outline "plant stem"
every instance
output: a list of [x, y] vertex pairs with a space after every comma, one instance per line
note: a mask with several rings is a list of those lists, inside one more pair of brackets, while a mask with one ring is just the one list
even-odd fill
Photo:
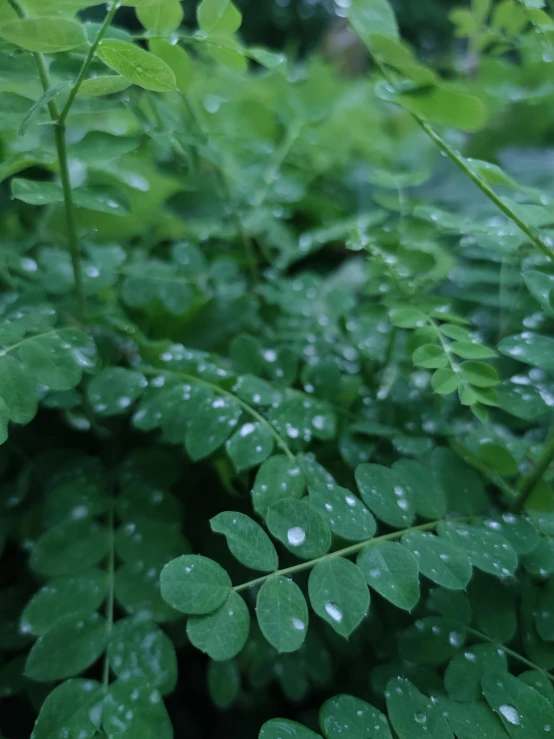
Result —
[[66, 215], [66, 221], [68, 232], [68, 239], [73, 271], [80, 318], [86, 323], [86, 311], [79, 241], [70, 178], [65, 132], [65, 124], [58, 122], [55, 129], [55, 136], [63, 190]]
[[104, 37], [120, 5], [119, 0], [114, 0], [98, 33], [88, 52], [87, 56], [82, 66], [76, 81], [70, 93], [66, 103], [58, 119], [61, 124], [65, 122], [74, 101], [85, 78], [97, 48]]
[[543, 253], [549, 260], [554, 261], [554, 250], [549, 247], [534, 231], [531, 227], [524, 222], [514, 211], [499, 198], [489, 185], [467, 165], [466, 161], [442, 139], [436, 131], [418, 116], [412, 113], [412, 115], [422, 129], [437, 145], [458, 167], [462, 171], [467, 175], [481, 190], [503, 213], [507, 217], [514, 222]]
[[550, 430], [542, 452], [532, 472], [523, 479], [520, 489], [518, 498], [514, 506], [515, 510], [521, 510], [537, 486], [543, 478], [550, 465], [554, 460], [554, 423]]
[[[114, 517], [113, 498], [112, 503], [108, 516], [107, 525], [108, 523], [109, 548], [106, 573], [108, 578], [108, 595], [105, 610], [105, 615], [107, 627], [108, 639], [111, 635], [113, 627], [114, 611], [114, 587], [115, 565], [114, 521]], [[102, 684], [105, 693], [109, 683], [109, 660], [107, 652], [104, 658], [102, 677]]]
[[554, 682], [554, 676], [550, 673], [529, 660], [519, 653], [513, 650], [482, 632], [460, 623], [460, 628], [462, 628], [468, 633], [484, 641], [490, 642], [496, 646], [514, 659], [525, 665], [531, 669], [538, 671], [545, 675], [550, 681]]
[[[397, 531], [357, 543], [315, 559], [308, 561], [258, 577], [252, 580], [234, 587], [235, 592], [239, 592], [250, 588], [264, 582], [269, 578], [278, 576], [291, 575], [305, 570], [310, 569], [320, 562], [337, 557], [346, 557], [356, 553], [365, 548], [384, 541], [393, 541], [407, 534], [414, 532], [428, 531], [436, 528], [444, 519], [438, 520]], [[469, 517], [448, 519], [452, 521], [466, 521]]]
[[266, 427], [278, 445], [289, 459], [289, 460], [296, 463], [296, 458], [285, 441], [269, 421], [260, 414], [253, 408], [234, 394], [206, 380], [184, 372], [144, 367], [138, 367], [139, 371], [146, 375], [168, 375], [180, 378], [185, 381], [200, 384], [210, 388], [213, 392], [230, 398], [237, 403], [254, 419]]
[[[70, 254], [72, 263], [79, 316], [82, 321], [86, 323], [86, 310], [84, 294], [79, 242], [70, 180], [67, 149], [65, 133], [65, 124], [60, 118], [60, 113], [56, 101], [52, 100], [48, 104], [49, 114], [55, 129], [55, 140], [62, 183]], [[51, 88], [51, 82], [47, 66], [42, 53], [33, 53], [34, 59], [44, 93]], [[22, 20], [27, 16], [19, 4], [17, 0], [9, 0], [10, 5]]]
[[[469, 167], [463, 157], [450, 147], [432, 127], [416, 114], [410, 111], [412, 117], [427, 135], [456, 165], [465, 175], [471, 179], [474, 183], [508, 218], [514, 222], [545, 255], [549, 260], [554, 261], [554, 250], [547, 245], [516, 213], [497, 196], [490, 186]], [[372, 49], [368, 46], [369, 51], [376, 65], [387, 81], [394, 87], [395, 82], [384, 64], [379, 61], [374, 54]]]

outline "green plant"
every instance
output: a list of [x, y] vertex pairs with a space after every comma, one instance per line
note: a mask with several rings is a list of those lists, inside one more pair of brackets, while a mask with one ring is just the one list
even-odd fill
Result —
[[554, 386], [554, 219], [549, 128], [554, 102], [551, 68], [552, 22], [539, 0], [477, 1], [451, 15], [472, 62], [431, 70], [400, 37], [387, 0], [351, 0], [345, 11], [374, 61], [369, 77], [346, 80], [316, 57], [300, 63], [239, 41], [241, 14], [229, 0], [201, 0], [196, 19], [184, 17], [178, 0], [129, 0], [145, 32], [133, 35], [117, 26], [119, 2], [108, 3], [102, 24], [78, 19], [90, 0], [0, 0], [1, 261], [0, 334], [0, 544], [4, 551], [0, 579], [0, 695], [17, 710], [3, 712], [0, 728], [11, 739], [138, 739], [230, 735], [224, 711], [232, 709], [237, 735], [271, 739], [325, 737], [424, 739], [547, 737], [554, 728], [554, 491]]

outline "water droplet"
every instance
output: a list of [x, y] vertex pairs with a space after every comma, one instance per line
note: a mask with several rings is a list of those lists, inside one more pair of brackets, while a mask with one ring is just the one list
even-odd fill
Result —
[[326, 603], [325, 606], [325, 611], [335, 622], [340, 623], [343, 618], [343, 613], [337, 605], [333, 603]]
[[305, 541], [306, 537], [306, 533], [302, 528], [297, 526], [292, 528], [288, 530], [287, 535], [288, 542], [292, 546], [299, 546]]
[[498, 711], [510, 724], [515, 725], [520, 725], [520, 717], [518, 712], [514, 706], [504, 704], [499, 707]]

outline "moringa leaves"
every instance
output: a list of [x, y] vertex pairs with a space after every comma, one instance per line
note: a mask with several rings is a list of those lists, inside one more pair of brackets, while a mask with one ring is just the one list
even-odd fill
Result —
[[277, 538], [295, 555], [304, 559], [312, 559], [324, 555], [329, 549], [331, 545], [331, 532], [324, 516], [313, 506], [305, 501], [287, 498], [278, 501], [270, 506], [267, 511], [266, 518], [267, 526], [271, 534]]
[[157, 92], [166, 92], [176, 89], [176, 80], [173, 71], [161, 58], [125, 41], [115, 40], [105, 40], [99, 46], [97, 52], [100, 59], [111, 69], [131, 82], [145, 89]]
[[229, 576], [223, 568], [211, 559], [198, 555], [184, 555], [169, 562], [163, 569], [161, 575], [161, 590], [163, 597], [171, 606], [184, 613], [196, 615], [208, 614], [214, 611], [225, 602], [231, 591], [231, 582]]
[[270, 572], [278, 568], [278, 556], [274, 546], [262, 527], [246, 515], [238, 512], [222, 512], [210, 520], [210, 525], [213, 532], [225, 534], [230, 551], [242, 564], [253, 569]]
[[279, 652], [294, 652], [302, 645], [306, 637], [308, 626], [308, 610], [306, 602], [301, 590], [294, 582], [282, 576], [278, 576], [265, 581], [258, 594], [256, 604], [256, 614], [260, 628], [265, 638]]
[[420, 593], [419, 586], [419, 567], [417, 558], [407, 549], [396, 543], [384, 541], [369, 547], [358, 556], [357, 564], [371, 588], [398, 607], [410, 611], [418, 602]]
[[321, 560], [311, 571], [309, 579], [309, 591], [310, 601], [316, 613], [328, 623], [337, 633], [346, 638], [356, 629], [368, 612], [370, 601], [369, 591], [364, 576], [359, 568], [348, 560], [340, 558]]

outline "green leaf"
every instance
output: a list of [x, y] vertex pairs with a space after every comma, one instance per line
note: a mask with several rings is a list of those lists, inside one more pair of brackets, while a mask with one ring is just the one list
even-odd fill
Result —
[[141, 24], [147, 29], [155, 33], [160, 34], [168, 33], [178, 28], [183, 20], [184, 14], [181, 4], [178, 0], [162, 0], [156, 4], [137, 8], [137, 16]]
[[243, 564], [251, 569], [271, 572], [277, 569], [279, 564], [277, 553], [273, 544], [261, 526], [245, 514], [237, 512], [223, 512], [209, 520], [212, 531], [225, 535], [231, 553]]
[[472, 573], [472, 567], [468, 557], [463, 551], [431, 533], [417, 532], [411, 532], [402, 537], [401, 543], [409, 549], [417, 559], [421, 573], [442, 587], [453, 590], [465, 590]]
[[177, 680], [177, 659], [173, 643], [165, 633], [152, 622], [133, 618], [125, 618], [116, 622], [110, 638], [107, 654], [111, 669], [122, 682], [138, 683], [158, 688], [163, 695], [174, 691]]
[[523, 563], [526, 570], [535, 576], [546, 577], [554, 573], [554, 539], [544, 537], [540, 537], [537, 545], [534, 550], [523, 558]]
[[406, 528], [412, 523], [415, 514], [414, 505], [411, 489], [400, 484], [396, 484], [392, 471], [384, 466], [375, 464], [362, 464], [355, 469], [355, 478], [363, 500], [369, 508], [379, 519], [396, 528]]
[[68, 87], [68, 82], [61, 82], [53, 85], [40, 96], [23, 118], [17, 130], [17, 135], [20, 136], [24, 135], [30, 124], [40, 111], [50, 102], [56, 98], [59, 93]]
[[159, 622], [173, 621], [181, 617], [179, 611], [172, 608], [164, 601], [160, 592], [160, 568], [147, 566], [141, 561], [124, 564], [115, 571], [115, 592], [116, 600], [127, 613], [145, 619], [149, 619]]
[[239, 472], [243, 470], [258, 466], [273, 452], [274, 440], [270, 430], [266, 425], [257, 421], [244, 423], [226, 443], [226, 450], [236, 468]]
[[431, 470], [421, 463], [414, 460], [402, 459], [393, 464], [392, 469], [394, 483], [409, 491], [409, 497], [413, 499], [414, 508], [416, 513], [424, 518], [433, 519], [441, 518], [446, 513], [447, 505], [445, 493], [435, 478]]
[[263, 635], [272, 646], [279, 652], [293, 652], [299, 649], [305, 640], [308, 626], [308, 610], [306, 602], [301, 590], [293, 581], [281, 576], [268, 578], [261, 587], [257, 597], [256, 613], [259, 625]]
[[0, 396], [4, 401], [9, 419], [15, 423], [24, 424], [28, 423], [35, 417], [38, 407], [37, 383], [30, 371], [19, 363], [13, 356], [0, 356]]
[[164, 39], [158, 38], [149, 40], [149, 48], [152, 53], [163, 61], [173, 72], [175, 76], [177, 90], [183, 93], [188, 93], [194, 78], [194, 67], [192, 59], [184, 49], [178, 45], [173, 45]]
[[282, 498], [301, 498], [304, 491], [305, 481], [298, 465], [283, 455], [275, 455], [263, 462], [256, 475], [252, 493], [252, 499], [254, 510], [260, 515], [265, 517], [268, 507]]
[[393, 308], [389, 313], [390, 320], [393, 326], [396, 326], [400, 328], [419, 328], [425, 326], [428, 322], [428, 318], [425, 313], [415, 308], [407, 307]]
[[481, 520], [477, 520], [474, 525], [485, 528], [500, 534], [509, 542], [516, 552], [517, 555], [524, 555], [533, 552], [536, 548], [539, 542], [539, 538], [537, 530], [531, 523], [521, 516], [517, 516], [511, 513], [507, 512], [496, 518], [489, 518]]
[[83, 739], [94, 739], [100, 726], [102, 695], [100, 683], [92, 680], [80, 679], [71, 679], [54, 688], [43, 703], [34, 727], [33, 734], [34, 739], [50, 739], [66, 732], [68, 736], [79, 736]]
[[252, 406], [267, 406], [279, 401], [282, 397], [280, 391], [276, 390], [271, 384], [266, 381], [252, 375], [247, 374], [238, 378], [233, 391], [240, 399]]
[[123, 414], [127, 412], [129, 408], [142, 394], [147, 385], [146, 379], [140, 372], [120, 367], [111, 367], [103, 370], [91, 380], [87, 388], [87, 397], [93, 409], [98, 415], [106, 417]]
[[498, 374], [494, 368], [482, 362], [468, 362], [463, 362], [460, 368], [461, 375], [465, 381], [478, 388], [486, 388], [495, 386], [498, 381]]
[[94, 97], [115, 94], [129, 88], [132, 83], [123, 76], [113, 75], [104, 75], [90, 78], [84, 81], [81, 86], [78, 93], [78, 97]]
[[487, 116], [486, 110], [481, 100], [474, 96], [454, 89], [436, 85], [428, 86], [408, 92], [400, 92], [387, 83], [377, 83], [377, 93], [382, 99], [396, 103], [425, 121], [440, 125], [456, 128], [466, 131], [477, 131], [485, 125]]
[[554, 687], [545, 673], [538, 670], [529, 670], [519, 674], [518, 678], [541, 694], [552, 704], [554, 704]]
[[107, 696], [102, 707], [103, 717], [103, 727], [108, 739], [173, 739], [173, 728], [169, 717], [163, 704], [159, 690], [150, 686], [137, 685], [119, 680], [111, 685]]
[[227, 439], [238, 422], [242, 412], [241, 406], [232, 398], [218, 396], [217, 398], [209, 397], [199, 405], [187, 431], [185, 439], [185, 446], [193, 461], [197, 461], [208, 456], [218, 449]]
[[23, 611], [21, 618], [21, 630], [25, 633], [31, 633], [36, 636], [40, 636], [50, 629], [58, 620], [75, 611], [92, 612], [96, 611], [104, 600], [108, 591], [108, 579], [105, 573], [98, 569], [94, 568], [71, 575], [52, 579], [37, 592], [29, 602]]
[[418, 561], [410, 551], [395, 542], [382, 541], [370, 546], [358, 555], [357, 564], [369, 585], [381, 595], [396, 606], [405, 610], [412, 610], [419, 600], [419, 572]]
[[335, 631], [347, 639], [367, 614], [370, 603], [369, 591], [364, 576], [358, 567], [348, 560], [341, 558], [322, 560], [311, 571], [309, 579], [309, 595], [312, 606], [315, 612], [332, 626]]
[[479, 514], [488, 508], [488, 504], [484, 487], [480, 477], [475, 471], [461, 460], [454, 452], [446, 448], [436, 448], [432, 456], [431, 465], [436, 479], [439, 485], [445, 491], [449, 510], [463, 516]]
[[498, 577], [505, 577], [513, 574], [517, 566], [517, 556], [511, 545], [500, 535], [487, 530], [481, 530], [465, 524], [448, 521], [440, 524], [437, 530], [440, 537], [446, 538], [457, 548], [465, 552], [473, 566]]
[[538, 594], [537, 603], [537, 609], [535, 613], [535, 625], [538, 633], [541, 638], [546, 641], [554, 641], [554, 584], [550, 579]]
[[82, 613], [78, 612], [60, 619], [44, 634], [34, 644], [27, 659], [25, 670], [27, 676], [35, 681], [48, 682], [69, 678], [89, 668], [102, 655], [108, 640], [107, 622], [97, 613]]
[[231, 659], [241, 651], [245, 644], [248, 637], [250, 626], [250, 615], [247, 607], [242, 597], [235, 592], [231, 591], [226, 602], [213, 613], [201, 616], [192, 616], [187, 622], [187, 634], [192, 644], [207, 654], [212, 660], [223, 661]]
[[108, 530], [93, 519], [85, 521], [71, 521], [50, 529], [40, 536], [33, 547], [30, 557], [30, 566], [37, 573], [48, 577], [70, 575], [89, 568], [99, 563], [107, 554], [109, 546]]
[[8, 428], [9, 420], [10, 416], [9, 409], [4, 399], [0, 397], [0, 444], [2, 444], [7, 440], [8, 436]]
[[433, 375], [431, 379], [431, 386], [436, 393], [443, 395], [449, 394], [456, 391], [460, 384], [458, 374], [448, 367], [443, 369], [438, 369]]
[[444, 617], [431, 616], [418, 620], [401, 634], [398, 642], [401, 655], [408, 661], [420, 664], [439, 665], [444, 663], [457, 652], [464, 642], [465, 636], [457, 621], [452, 621]]
[[81, 380], [83, 368], [89, 369], [95, 365], [95, 347], [87, 334], [76, 329], [64, 329], [47, 335], [38, 336], [23, 343], [19, 349], [19, 356], [34, 376], [38, 382], [54, 390], [69, 390], [76, 386]]
[[[73, 192], [73, 200], [75, 205], [86, 209], [119, 216], [128, 215], [129, 209], [124, 197], [117, 192], [100, 188], [76, 188]], [[13, 197], [26, 203], [38, 206], [65, 202], [62, 186], [52, 182], [35, 181], [18, 178], [13, 180], [11, 184]]]
[[321, 739], [320, 735], [308, 729], [304, 726], [294, 721], [286, 719], [272, 719], [263, 724], [257, 739], [282, 739], [286, 736], [286, 739]]
[[541, 694], [515, 677], [507, 673], [501, 673], [487, 672], [482, 679], [482, 689], [486, 700], [490, 707], [497, 713], [510, 737], [517, 739], [532, 739], [546, 737], [554, 725], [554, 708]]
[[116, 531], [115, 538], [115, 550], [121, 560], [130, 562], [142, 560], [148, 565], [160, 566], [170, 560], [186, 552], [188, 548], [187, 543], [181, 533], [178, 525], [161, 521], [139, 517], [134, 520], [127, 522]]
[[502, 339], [498, 346], [500, 352], [519, 361], [550, 372], [554, 370], [554, 339], [548, 336], [544, 336], [530, 331], [506, 337]]
[[412, 362], [417, 366], [436, 369], [445, 367], [448, 363], [448, 358], [443, 348], [433, 344], [424, 344], [416, 349], [412, 356]]
[[522, 274], [526, 285], [529, 291], [547, 313], [552, 313], [553, 307], [550, 297], [554, 288], [554, 275], [536, 270], [525, 270]]
[[347, 489], [336, 485], [330, 486], [317, 485], [309, 487], [309, 500], [322, 514], [326, 519], [333, 533], [349, 541], [360, 541], [372, 538], [376, 530], [376, 523], [369, 511], [358, 498]]
[[504, 652], [492, 644], [476, 644], [457, 654], [451, 661], [445, 671], [444, 680], [445, 687], [450, 697], [457, 701], [464, 702], [472, 702], [481, 699], [481, 680], [486, 672], [507, 672], [507, 660]]
[[517, 625], [517, 621], [513, 593], [507, 585], [492, 577], [476, 572], [470, 586], [470, 596], [473, 615], [478, 628], [489, 637], [502, 643], [507, 643], [513, 638]]
[[242, 21], [242, 17], [240, 13], [230, 0], [202, 0], [199, 5], [197, 11], [198, 24], [201, 31], [206, 34], [211, 35], [230, 35], [236, 32], [240, 27]]
[[397, 39], [399, 34], [394, 12], [388, 0], [352, 0], [347, 11], [349, 21], [356, 32], [367, 46], [371, 48], [371, 37], [377, 35]]
[[173, 71], [162, 59], [128, 42], [117, 40], [105, 40], [98, 46], [97, 55], [106, 65], [133, 83], [145, 89], [157, 92], [164, 92], [176, 90], [176, 80]]
[[452, 352], [464, 359], [484, 359], [493, 358], [496, 356], [496, 352], [484, 345], [476, 342], [462, 341], [455, 341], [450, 344], [450, 348]]
[[500, 721], [486, 703], [481, 702], [461, 703], [441, 697], [439, 701], [439, 705], [445, 716], [451, 728], [455, 733], [457, 739], [507, 739], [508, 735], [504, 730]]
[[231, 660], [224, 662], [219, 662], [211, 661], [208, 667], [208, 686], [211, 698], [217, 707], [223, 709], [229, 708], [235, 701], [240, 691], [240, 674], [236, 660]]
[[388, 722], [384, 714], [366, 702], [353, 696], [342, 694], [329, 699], [322, 705], [319, 716], [320, 722], [326, 739], [342, 739], [346, 735], [350, 739], [392, 739]]
[[199, 555], [184, 555], [173, 560], [164, 567], [161, 574], [161, 592], [164, 599], [174, 608], [184, 613], [196, 615], [202, 615], [212, 613], [227, 600], [231, 589], [231, 581], [226, 571], [214, 561]]
[[29, 18], [14, 20], [0, 26], [0, 37], [19, 47], [29, 51], [41, 53], [53, 53], [67, 51], [88, 43], [82, 25], [76, 22], [60, 18], [43, 17], [41, 18]]
[[453, 739], [453, 735], [440, 708], [437, 704], [421, 693], [407, 679], [397, 678], [387, 683], [387, 689], [385, 693], [389, 719], [400, 739]]
[[140, 144], [140, 137], [135, 137], [114, 135], [101, 131], [90, 131], [78, 141], [68, 146], [68, 152], [71, 156], [79, 159], [84, 162], [93, 163], [100, 161], [116, 159], [128, 153], [136, 150]]
[[322, 556], [330, 550], [332, 535], [326, 520], [320, 512], [312, 505], [304, 501], [288, 498], [277, 501], [268, 508], [266, 516], [266, 523], [270, 533], [282, 542], [292, 553], [303, 559], [312, 559]]

